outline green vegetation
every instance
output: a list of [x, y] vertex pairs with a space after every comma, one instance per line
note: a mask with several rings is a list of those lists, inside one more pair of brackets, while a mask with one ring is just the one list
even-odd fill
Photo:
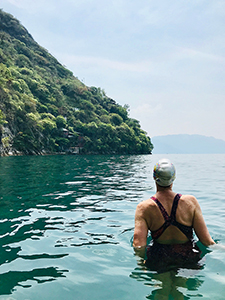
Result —
[[101, 88], [87, 87], [43, 48], [38, 45], [24, 27], [12, 16], [0, 10], [0, 133], [1, 143], [0, 148], [1, 154], [6, 154], [10, 151], [14, 153], [31, 154], [52, 153], [65, 151], [72, 152], [78, 149], [81, 154], [150, 154], [153, 148], [150, 139], [141, 128], [137, 120], [129, 118], [127, 105], [121, 106], [107, 96]]

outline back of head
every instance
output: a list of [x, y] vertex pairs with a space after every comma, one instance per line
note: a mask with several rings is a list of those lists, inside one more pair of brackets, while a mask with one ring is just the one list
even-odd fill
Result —
[[173, 182], [175, 179], [175, 169], [174, 165], [170, 162], [170, 160], [164, 158], [164, 159], [159, 160], [159, 161], [154, 167], [153, 173], [153, 177], [156, 182], [159, 186], [166, 187], [170, 186]]

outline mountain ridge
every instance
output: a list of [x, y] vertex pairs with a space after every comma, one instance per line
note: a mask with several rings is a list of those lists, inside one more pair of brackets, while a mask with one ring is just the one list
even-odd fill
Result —
[[173, 134], [175, 135], [170, 135], [158, 136], [152, 137], [151, 140], [154, 146], [153, 154], [220, 154], [225, 153], [225, 141], [221, 139], [217, 139], [213, 137], [206, 136], [197, 134]]
[[19, 154], [32, 155], [57, 153], [104, 154], [151, 154], [153, 147], [150, 137], [142, 129], [138, 120], [129, 118], [129, 105], [121, 106], [113, 99], [107, 96], [104, 90], [98, 87], [88, 87], [62, 65], [45, 49], [36, 42], [28, 31], [16, 18], [0, 9], [0, 155]]

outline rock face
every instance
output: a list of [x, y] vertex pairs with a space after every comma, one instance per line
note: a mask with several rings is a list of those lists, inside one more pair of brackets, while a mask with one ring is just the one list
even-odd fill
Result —
[[13, 149], [12, 144], [13, 139], [13, 135], [9, 128], [7, 127], [2, 127], [2, 132], [0, 148], [0, 152], [2, 156], [11, 155], [17, 155], [20, 153], [18, 153]]
[[87, 87], [67, 69], [63, 66], [45, 49], [37, 44], [27, 30], [12, 16], [0, 10], [0, 135], [1, 139], [0, 150], [1, 155], [14, 154], [22, 154], [29, 155], [47, 153], [63, 153], [61, 152], [92, 154], [150, 154], [153, 148], [150, 139], [140, 127], [139, 121], [129, 118], [128, 113], [129, 109], [128, 105], [122, 106], [117, 104], [115, 100], [109, 98], [101, 88]]

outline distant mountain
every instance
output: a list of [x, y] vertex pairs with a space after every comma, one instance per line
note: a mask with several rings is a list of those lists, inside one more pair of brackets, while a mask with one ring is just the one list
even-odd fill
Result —
[[195, 135], [181, 134], [179, 135], [174, 135], [156, 136], [150, 139], [154, 146], [153, 154], [214, 154], [225, 153], [225, 141], [223, 140], [217, 139], [213, 137], [209, 137], [200, 135]]

